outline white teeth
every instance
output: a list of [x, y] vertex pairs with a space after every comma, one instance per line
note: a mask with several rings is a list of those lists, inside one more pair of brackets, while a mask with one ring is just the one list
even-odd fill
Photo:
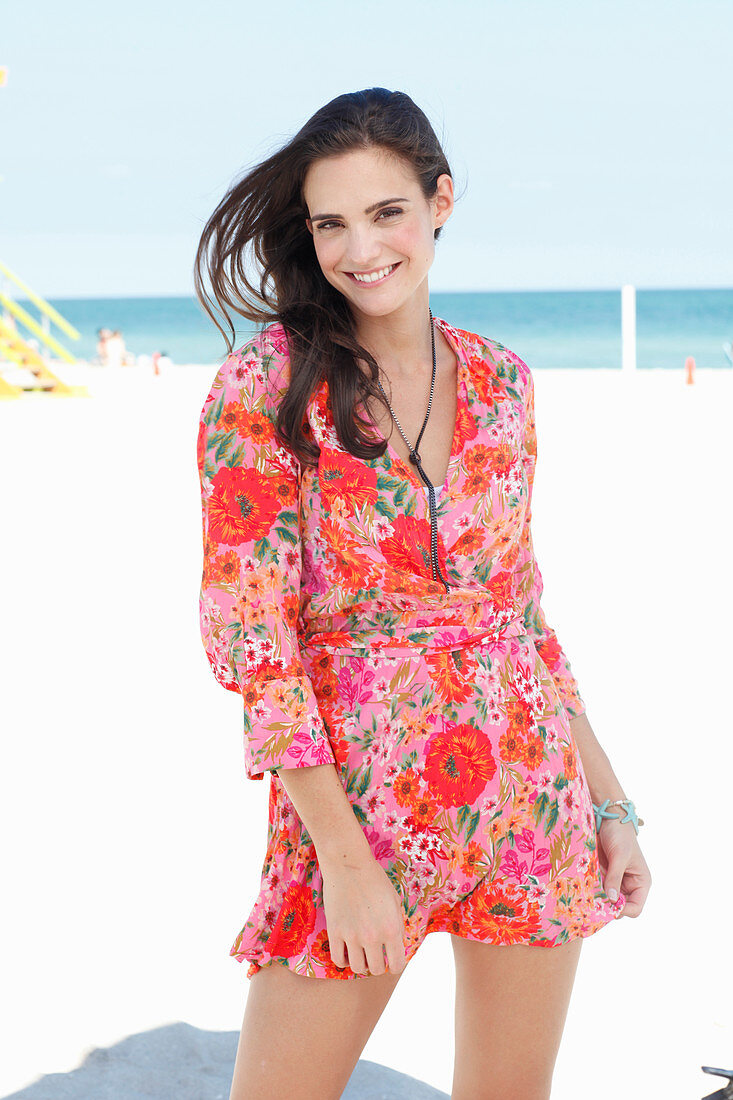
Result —
[[356, 273], [352, 273], [357, 280], [363, 282], [371, 282], [376, 281], [384, 277], [392, 271], [396, 265], [394, 264], [370, 275], [360, 275]]

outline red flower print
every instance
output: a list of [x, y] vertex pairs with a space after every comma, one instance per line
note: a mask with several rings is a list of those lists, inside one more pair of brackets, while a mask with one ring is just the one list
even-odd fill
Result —
[[465, 934], [465, 929], [460, 917], [451, 912], [452, 907], [444, 903], [433, 908], [428, 919], [427, 926], [427, 930], [438, 929], [446, 931], [459, 936]]
[[329, 507], [333, 505], [335, 498], [340, 498], [355, 508], [361, 508], [366, 505], [374, 505], [378, 498], [376, 470], [366, 466], [347, 452], [338, 452], [322, 448], [318, 470], [318, 478], [323, 498]]
[[396, 801], [403, 806], [410, 805], [419, 795], [419, 783], [417, 774], [410, 768], [399, 774], [393, 782], [392, 788]]
[[[397, 572], [403, 572], [407, 575], [414, 573], [433, 579], [430, 556], [431, 532], [429, 520], [421, 519], [401, 514], [395, 518], [393, 525], [393, 534], [381, 541], [380, 546], [386, 560]], [[438, 542], [438, 559], [444, 573], [447, 568], [445, 560], [445, 549], [439, 537]]]
[[311, 949], [314, 958], [325, 967], [326, 973], [325, 977], [330, 978], [343, 978], [351, 976], [353, 973], [347, 963], [343, 969], [339, 968], [333, 961], [331, 957], [327, 930], [323, 929], [316, 936]]
[[516, 699], [507, 701], [506, 709], [509, 726], [509, 730], [519, 738], [525, 738], [535, 729], [535, 725], [531, 708], [529, 704], [523, 699]]
[[467, 473], [465, 484], [464, 493], [468, 496], [474, 496], [488, 492], [490, 485], [490, 478], [487, 470], [480, 467], [475, 467]]
[[488, 472], [491, 468], [494, 448], [490, 447], [485, 444], [478, 444], [467, 451], [464, 459], [464, 463], [467, 470], [471, 475], [477, 472]]
[[541, 736], [534, 736], [528, 738], [523, 747], [523, 759], [528, 769], [533, 770], [537, 769], [544, 761], [544, 744]]
[[290, 507], [295, 507], [297, 498], [297, 491], [291, 478], [283, 475], [275, 474], [271, 474], [269, 478], [271, 485], [271, 489], [279, 499], [281, 508]]
[[501, 760], [507, 763], [516, 762], [523, 758], [523, 746], [525, 742], [510, 728], [501, 735], [499, 741], [499, 755]]
[[239, 579], [241, 565], [241, 561], [235, 550], [229, 550], [215, 557], [210, 564], [208, 575], [208, 583], [235, 585]]
[[575, 749], [572, 745], [563, 750], [563, 769], [565, 774], [569, 781], [575, 779], [578, 775], [577, 758]]
[[301, 951], [314, 927], [316, 915], [313, 901], [311, 886], [295, 882], [288, 887], [272, 932], [267, 942], [267, 950], [271, 955], [289, 957]]
[[481, 358], [471, 361], [476, 373], [472, 373], [473, 383], [481, 401], [489, 405], [495, 405], [507, 400], [506, 384], [503, 380], [498, 378], [494, 372], [493, 365]]
[[273, 487], [273, 479], [251, 468], [239, 467], [221, 467], [212, 480], [213, 489], [209, 504], [209, 533], [213, 540], [221, 544], [234, 545], [262, 538], [268, 534], [281, 507], [281, 502]]
[[427, 653], [425, 659], [431, 670], [431, 678], [435, 684], [438, 695], [443, 699], [454, 703], [465, 702], [475, 690], [475, 677], [478, 667], [478, 662], [467, 649], [458, 648], [454, 650], [447, 650], [433, 654]]
[[516, 453], [508, 443], [500, 443], [499, 445], [491, 449], [491, 468], [493, 473], [499, 476], [505, 476], [511, 468], [516, 458]]
[[299, 599], [298, 594], [294, 592], [289, 592], [283, 599], [283, 607], [285, 620], [290, 627], [296, 628], [299, 612]]
[[324, 542], [333, 556], [333, 560], [338, 562], [338, 570], [343, 577], [344, 583], [354, 588], [369, 587], [372, 579], [372, 569], [368, 560], [359, 545], [351, 536], [345, 528], [333, 519], [323, 521], [322, 530]]
[[208, 430], [207, 424], [202, 418], [199, 422], [196, 449], [198, 471], [202, 475], [204, 466], [206, 447], [206, 441]]
[[461, 870], [468, 875], [475, 875], [485, 856], [483, 849], [476, 843], [472, 841], [462, 854]]
[[471, 897], [467, 918], [471, 934], [484, 941], [496, 944], [509, 944], [529, 941], [531, 936], [541, 931], [539, 904], [531, 901], [526, 890], [515, 884], [507, 882], [487, 884], [483, 879]]
[[451, 551], [464, 556], [468, 556], [480, 550], [485, 545], [485, 533], [481, 528], [476, 527], [462, 534], [455, 544], [451, 547]]
[[417, 830], [425, 829], [432, 825], [438, 812], [439, 808], [437, 804], [425, 797], [416, 797], [412, 803], [412, 819]]
[[473, 803], [496, 772], [496, 764], [488, 736], [481, 730], [468, 724], [447, 724], [444, 730], [432, 736], [428, 742], [425, 770], [425, 778], [438, 802], [444, 806], [457, 806]]
[[498, 609], [502, 609], [510, 605], [512, 601], [514, 580], [511, 572], [507, 571], [503, 571], [494, 575], [490, 580], [488, 584], [488, 589], [494, 602]]
[[544, 637], [536, 643], [537, 651], [550, 672], [555, 669], [563, 655], [562, 651], [557, 640], [556, 636], [553, 634], [548, 637]]
[[456, 417], [454, 446], [452, 453], [461, 453], [466, 443], [470, 440], [475, 438], [478, 432], [478, 426], [475, 418], [465, 401], [461, 401], [458, 406]]
[[215, 425], [216, 430], [225, 432], [236, 431], [242, 436], [244, 433], [243, 423], [246, 421], [246, 412], [242, 405], [238, 402], [230, 402], [225, 405]]

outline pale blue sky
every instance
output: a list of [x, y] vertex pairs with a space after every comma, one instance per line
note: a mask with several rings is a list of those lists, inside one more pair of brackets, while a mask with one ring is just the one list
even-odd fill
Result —
[[375, 85], [407, 91], [426, 112], [444, 144], [460, 199], [440, 241], [430, 281], [432, 290], [613, 288], [630, 281], [640, 287], [733, 286], [733, 4], [728, 0], [497, 0], [444, 3], [404, 0], [349, 3], [344, 0], [266, 3], [128, 0], [118, 5], [78, 0], [71, 6], [43, 0], [28, 4], [0, 2], [0, 64], [9, 68], [8, 84], [0, 92], [0, 258], [46, 297], [193, 294], [191, 268], [203, 224], [234, 177], [287, 140], [318, 107], [340, 93]]

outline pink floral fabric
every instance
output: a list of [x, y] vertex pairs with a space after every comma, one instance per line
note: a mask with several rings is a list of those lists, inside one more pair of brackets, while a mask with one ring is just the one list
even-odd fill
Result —
[[255, 781], [270, 773], [267, 847], [257, 897], [229, 952], [249, 964], [248, 977], [272, 961], [308, 976], [348, 979], [361, 976], [334, 966], [329, 953], [321, 877], [314, 845], [278, 777], [278, 769], [333, 763], [372, 850], [403, 901], [408, 959], [430, 931], [444, 931], [490, 943], [525, 943], [548, 947], [592, 933], [622, 914], [624, 895], [613, 904], [602, 887], [591, 795], [568, 720], [586, 710], [570, 664], [541, 608], [543, 584], [531, 541], [531, 501], [536, 455], [533, 377], [526, 363], [500, 343], [435, 319], [458, 358], [458, 410], [446, 484], [437, 498], [438, 560], [450, 589], [432, 575], [429, 502], [418, 474], [389, 446], [382, 458], [366, 461], [351, 456], [337, 438], [325, 379], [308, 403], [305, 426], [321, 449], [317, 469], [302, 466], [273, 433], [277, 405], [290, 380], [285, 328], [273, 323], [228, 357], [218, 371], [200, 414], [197, 455], [201, 487], [204, 553], [200, 599], [201, 633], [216, 680], [243, 699], [245, 773]]

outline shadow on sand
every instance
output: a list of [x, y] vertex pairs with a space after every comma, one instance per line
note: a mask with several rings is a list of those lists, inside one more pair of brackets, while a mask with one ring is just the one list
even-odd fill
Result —
[[[46, 1075], [21, 1090], [5, 1096], [3, 1100], [158, 1100], [224, 1100], [228, 1098], [239, 1033], [205, 1031], [181, 1021], [126, 1038], [108, 1048], [96, 1048], [88, 1053], [81, 1065], [70, 1072]], [[342, 1100], [449, 1100], [447, 1094], [413, 1078], [373, 1062], [361, 1060], [356, 1067], [342, 1096]]]

